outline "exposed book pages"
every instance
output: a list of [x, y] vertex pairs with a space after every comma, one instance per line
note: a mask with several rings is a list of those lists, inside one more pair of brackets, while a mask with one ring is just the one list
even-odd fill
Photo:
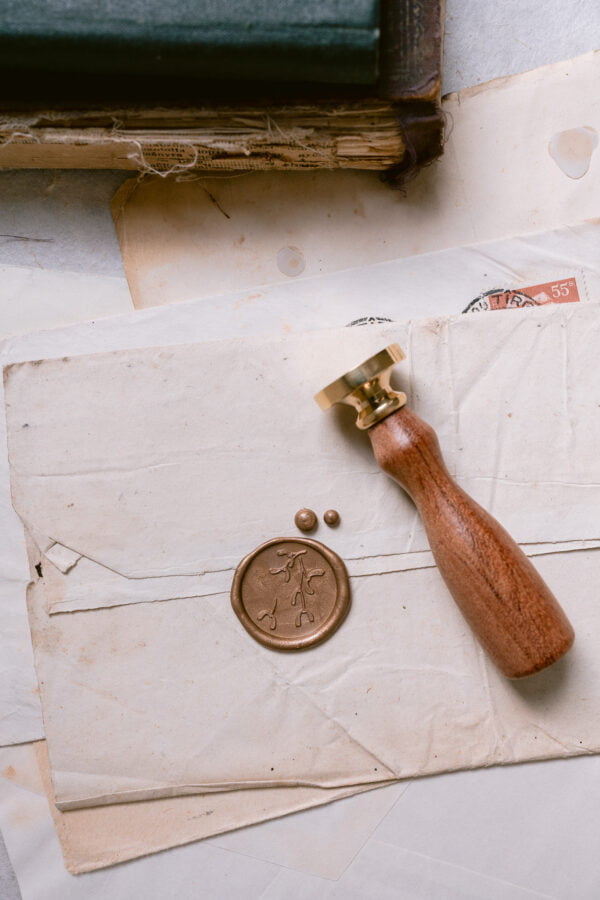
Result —
[[45, 112], [5, 117], [0, 124], [0, 164], [5, 167], [57, 168], [69, 167], [130, 169], [144, 172], [175, 173], [193, 169], [225, 170], [335, 168], [386, 169], [404, 158], [406, 146], [401, 123], [393, 103], [374, 100], [341, 104], [313, 104], [257, 108], [249, 107], [207, 108], [183, 110], [130, 110], [122, 109], [56, 113]]
[[[309, 53], [305, 70], [290, 80], [281, 66], [282, 78], [233, 78], [216, 67], [209, 78], [204, 71], [162, 74], [160, 60], [145, 70], [123, 73], [116, 53], [113, 70], [108, 49], [98, 71], [80, 70], [74, 79], [69, 53], [49, 57], [30, 54], [36, 86], [33, 92], [25, 86], [23, 54], [4, 53], [0, 71], [13, 89], [4, 95], [0, 117], [0, 168], [112, 168], [171, 174], [197, 170], [306, 169], [354, 168], [387, 171], [390, 182], [403, 183], [442, 152], [442, 118], [439, 106], [442, 19], [440, 0], [388, 0], [374, 5], [378, 26], [372, 33], [379, 36], [373, 54], [373, 79], [342, 77], [312, 71]], [[337, 72], [343, 72], [347, 52], [343, 44], [326, 47], [333, 59], [341, 57]], [[24, 38], [0, 34], [0, 49]], [[89, 24], [90, 41], [103, 23], [95, 20]], [[282, 53], [280, 45], [264, 53]]]

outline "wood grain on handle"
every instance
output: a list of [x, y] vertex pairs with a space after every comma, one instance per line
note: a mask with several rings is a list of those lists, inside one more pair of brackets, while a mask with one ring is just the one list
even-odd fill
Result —
[[551, 592], [526, 556], [498, 522], [468, 496], [452, 479], [445, 466], [435, 431], [405, 406], [368, 429], [377, 463], [403, 487], [414, 501], [423, 520], [431, 548], [440, 572], [459, 607], [483, 646], [500, 670], [511, 679], [532, 674], [550, 665], [564, 655], [573, 643], [574, 635], [571, 625]]

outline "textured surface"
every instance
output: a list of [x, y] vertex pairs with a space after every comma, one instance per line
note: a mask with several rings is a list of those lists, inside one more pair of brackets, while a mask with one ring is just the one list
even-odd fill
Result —
[[0, 833], [0, 896], [6, 900], [20, 900], [21, 895], [17, 881], [8, 856], [2, 835]]
[[14, 266], [60, 270], [98, 275], [123, 276], [123, 269], [121, 257], [109, 208], [110, 198], [126, 176], [123, 172], [59, 172], [19, 170], [0, 172], [0, 264]]
[[598, 49], [600, 41], [600, 4], [595, 0], [579, 0], [575, 3], [566, 3], [562, 0], [545, 0], [542, 6], [537, 0], [506, 0], [502, 4], [489, 0], [447, 0], [444, 45], [443, 93], [460, 90], [496, 78], [503, 77], [569, 58]]

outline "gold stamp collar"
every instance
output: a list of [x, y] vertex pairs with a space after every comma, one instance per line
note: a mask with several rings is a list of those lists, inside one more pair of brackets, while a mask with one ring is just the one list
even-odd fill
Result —
[[405, 355], [397, 343], [387, 347], [331, 383], [316, 395], [315, 399], [321, 409], [327, 410], [337, 403], [342, 403], [353, 407], [358, 412], [356, 424], [359, 429], [365, 430], [405, 405], [407, 400], [406, 395], [402, 392], [396, 392], [390, 387], [391, 368], [398, 362], [404, 359]]

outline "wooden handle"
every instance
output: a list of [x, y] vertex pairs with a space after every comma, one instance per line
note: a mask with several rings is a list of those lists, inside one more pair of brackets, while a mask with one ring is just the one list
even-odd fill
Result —
[[423, 520], [432, 551], [440, 572], [459, 607], [483, 646], [500, 670], [511, 679], [532, 674], [550, 665], [563, 656], [573, 643], [574, 633], [568, 620], [551, 592], [526, 556], [502, 527], [455, 483], [446, 469], [434, 430], [408, 408], [404, 407], [368, 429], [377, 463], [411, 495]]

